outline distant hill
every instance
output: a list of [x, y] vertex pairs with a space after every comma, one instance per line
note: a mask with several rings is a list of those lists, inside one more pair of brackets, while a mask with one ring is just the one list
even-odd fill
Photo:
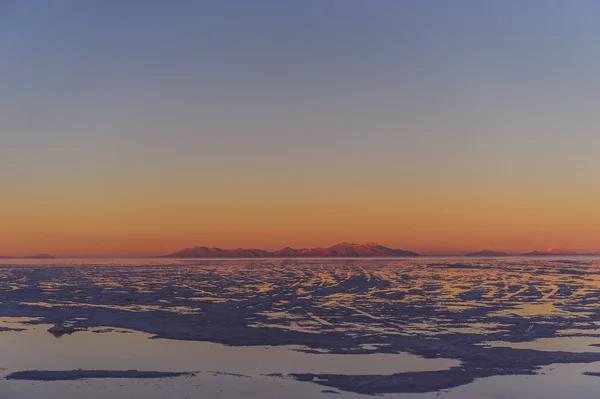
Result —
[[294, 249], [289, 247], [284, 247], [286, 248], [281, 249], [272, 253], [276, 257], [299, 257], [303, 256], [303, 250]]
[[565, 248], [555, 247], [552, 248], [549, 248], [544, 250], [538, 251], [538, 250], [530, 252], [523, 254], [523, 256], [566, 256], [581, 255], [577, 253], [569, 250]]
[[187, 258], [248, 258], [265, 257], [271, 254], [268, 252], [256, 249], [244, 249], [240, 248], [236, 249], [224, 249], [199, 246], [200, 247], [188, 248], [166, 256], [164, 257]]
[[507, 252], [488, 250], [482, 250], [480, 251], [467, 253], [465, 256], [470, 257], [501, 257], [510, 256], [510, 254], [506, 253]]
[[54, 259], [54, 257], [50, 255], [46, 254], [35, 254], [37, 255], [25, 256], [24, 259]]
[[295, 249], [288, 247], [273, 252], [257, 249], [223, 249], [200, 246], [192, 248], [188, 248], [162, 257], [170, 258], [260, 258], [269, 257], [273, 258], [280, 257], [284, 258], [303, 257], [416, 257], [421, 255], [419, 253], [398, 249], [393, 249], [374, 243], [358, 244], [344, 242], [327, 248], [311, 248]]

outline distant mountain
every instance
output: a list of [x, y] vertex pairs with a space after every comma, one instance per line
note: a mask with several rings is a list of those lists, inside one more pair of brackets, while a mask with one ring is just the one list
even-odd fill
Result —
[[569, 250], [565, 248], [555, 247], [551, 248], [549, 248], [544, 250], [538, 251], [534, 251], [523, 254], [523, 256], [567, 256], [580, 255], [577, 253]]
[[[421, 256], [417, 253], [399, 249], [392, 249], [375, 243], [357, 244], [345, 242], [326, 248], [316, 248], [293, 250], [302, 257], [406, 257]], [[275, 252], [279, 253], [280, 251]]]
[[54, 259], [54, 257], [50, 255], [46, 254], [37, 254], [35, 255], [30, 256], [26, 256], [23, 258], [28, 259]]
[[187, 258], [248, 258], [265, 257], [270, 255], [269, 252], [256, 249], [244, 249], [240, 248], [236, 249], [227, 249], [213, 248], [201, 246], [185, 249], [166, 256], [164, 257]]
[[269, 257], [273, 258], [280, 257], [284, 258], [303, 257], [416, 257], [421, 255], [419, 253], [398, 249], [393, 249], [374, 243], [358, 244], [344, 242], [327, 248], [311, 248], [295, 249], [288, 247], [273, 252], [257, 249], [229, 249], [211, 248], [202, 246], [186, 249], [164, 256], [170, 258], [258, 258]]
[[289, 247], [284, 247], [286, 248], [281, 249], [272, 253], [276, 257], [300, 257], [304, 254], [303, 250], [294, 249]]
[[467, 253], [465, 256], [470, 257], [501, 257], [510, 256], [510, 254], [506, 253], [507, 252], [488, 250], [482, 250], [480, 251]]

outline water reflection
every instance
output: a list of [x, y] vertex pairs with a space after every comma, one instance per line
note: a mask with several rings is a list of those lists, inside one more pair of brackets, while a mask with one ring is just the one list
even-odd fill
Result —
[[2, 364], [8, 372], [29, 369], [52, 370], [92, 369], [110, 370], [151, 369], [157, 371], [214, 371], [255, 376], [278, 373], [284, 374], [309, 372], [355, 374], [391, 374], [399, 372], [441, 370], [460, 365], [458, 361], [446, 359], [426, 359], [407, 353], [391, 354], [334, 355], [305, 353], [300, 346], [277, 346], [231, 347], [213, 343], [162, 339], [152, 339], [150, 335], [135, 331], [106, 329], [99, 327], [56, 339], [46, 331], [51, 325], [38, 325], [34, 326], [12, 322], [27, 330], [0, 333], [0, 349]]

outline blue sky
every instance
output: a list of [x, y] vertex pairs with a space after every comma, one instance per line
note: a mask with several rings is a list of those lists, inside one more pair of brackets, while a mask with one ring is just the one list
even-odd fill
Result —
[[[6, 213], [43, 217], [42, 205], [20, 209], [24, 198], [38, 197], [41, 204], [64, 205], [64, 193], [70, 190], [83, 217], [111, 208], [127, 212], [135, 201], [157, 199], [152, 209], [160, 214], [164, 206], [186, 197], [185, 212], [206, 209], [217, 215], [231, 213], [231, 208], [214, 206], [245, 196], [263, 203], [269, 198], [278, 198], [301, 214], [331, 213], [339, 203], [325, 199], [305, 208], [287, 197], [303, 198], [307, 203], [324, 192], [358, 200], [360, 206], [388, 211], [389, 227], [383, 215], [334, 230], [331, 234], [362, 238], [359, 229], [372, 233], [392, 230], [392, 223], [419, 223], [404, 215], [426, 212], [417, 206], [432, 196], [453, 198], [438, 220], [455, 220], [471, 205], [460, 194], [467, 193], [495, 208], [508, 201], [516, 203], [499, 214], [504, 218], [524, 214], [539, 201], [549, 201], [548, 215], [561, 209], [577, 221], [586, 208], [564, 198], [565, 189], [590, 202], [600, 198], [593, 181], [600, 169], [597, 108], [600, 101], [599, 3], [594, 1], [261, 1], [55, 1], [5, 1], [0, 4], [0, 180], [11, 192]], [[21, 228], [16, 249], [45, 238], [34, 225]], [[212, 238], [210, 230], [187, 230], [189, 241]], [[490, 244], [518, 246], [498, 233], [490, 234]], [[310, 239], [286, 236], [284, 227], [271, 228], [289, 241], [311, 244]], [[489, 222], [484, 215], [472, 216], [473, 230]], [[411, 237], [385, 234], [382, 240], [407, 242]], [[93, 234], [109, 234], [121, 228], [115, 215], [114, 226]], [[253, 210], [269, 220], [278, 218], [262, 208]], [[104, 195], [117, 197], [100, 204], [90, 200]], [[59, 212], [48, 220], [69, 220], [70, 216]], [[80, 230], [64, 228], [67, 239]], [[588, 209], [590, 224], [600, 216]], [[541, 236], [540, 246], [556, 239]], [[380, 189], [384, 198], [367, 194]], [[244, 242], [244, 230], [233, 237]], [[466, 237], [462, 246], [476, 245]], [[444, 242], [445, 228], [436, 239]], [[215, 197], [205, 200], [209, 188]], [[425, 246], [422, 238], [413, 245]]]

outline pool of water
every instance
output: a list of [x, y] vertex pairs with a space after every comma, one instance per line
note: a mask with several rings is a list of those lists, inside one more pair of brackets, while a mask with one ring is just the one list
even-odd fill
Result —
[[[447, 359], [425, 359], [408, 353], [390, 354], [351, 354], [347, 355], [301, 352], [305, 348], [298, 346], [266, 346], [234, 347], [205, 342], [153, 339], [151, 335], [129, 330], [96, 328], [56, 338], [46, 331], [51, 325], [40, 324], [30, 325], [25, 322], [35, 320], [24, 318], [1, 318], [1, 325], [25, 331], [7, 331], [0, 334], [0, 391], [3, 399], [43, 397], [52, 399], [65, 397], [116, 398], [142, 394], [147, 398], [186, 397], [209, 393], [238, 397], [251, 394], [258, 398], [279, 397], [316, 397], [333, 394], [317, 384], [297, 382], [284, 376], [291, 373], [389, 374], [412, 371], [428, 371], [441, 370], [460, 365], [459, 361]], [[50, 382], [4, 380], [12, 372], [27, 370], [46, 370], [67, 371], [79, 369], [90, 370], [132, 370], [194, 372], [191, 376], [151, 380], [111, 379]], [[349, 398], [357, 394], [343, 393]], [[281, 378], [268, 374], [282, 374]]]

